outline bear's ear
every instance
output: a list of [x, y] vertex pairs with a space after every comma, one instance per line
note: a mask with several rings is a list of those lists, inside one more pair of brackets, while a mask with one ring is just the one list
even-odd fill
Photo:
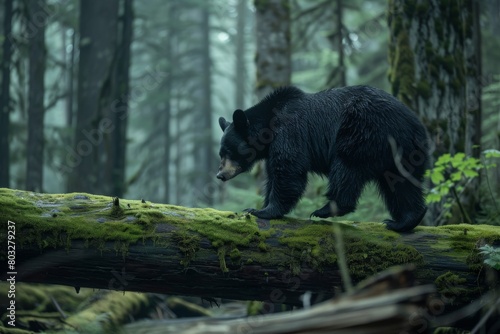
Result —
[[226, 121], [224, 117], [220, 117], [219, 120], [219, 124], [223, 132], [224, 130], [225, 132], [225, 130], [230, 123]]
[[236, 130], [237, 131], [241, 133], [246, 133], [247, 129], [248, 131], [249, 122], [246, 115], [243, 110], [237, 109], [233, 114], [233, 123]]

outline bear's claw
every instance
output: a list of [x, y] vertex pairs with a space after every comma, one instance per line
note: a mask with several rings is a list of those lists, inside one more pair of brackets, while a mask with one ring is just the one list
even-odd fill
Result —
[[322, 208], [317, 210], [312, 213], [311, 212], [310, 218], [314, 216], [314, 217], [323, 218], [327, 218], [331, 216], [331, 214], [329, 206], [326, 206]]

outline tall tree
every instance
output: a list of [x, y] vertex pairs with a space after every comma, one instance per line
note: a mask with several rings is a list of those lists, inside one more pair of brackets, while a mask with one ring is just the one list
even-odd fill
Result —
[[117, 39], [118, 16], [119, 0], [80, 0], [80, 40], [79, 45], [80, 49], [78, 77], [76, 128], [75, 138], [72, 149], [68, 151], [66, 161], [70, 174], [68, 185], [68, 191], [84, 191], [96, 193], [100, 193], [104, 161], [108, 160], [103, 153], [103, 135], [112, 131], [112, 120], [102, 117], [101, 106], [105, 97], [109, 97], [111, 90], [108, 79], [112, 68], [112, 62], [116, 51]]
[[[409, 2], [401, 0], [390, 0], [389, 5], [389, 23], [391, 36], [389, 54], [391, 68], [389, 75], [393, 93], [418, 114], [428, 129], [436, 157], [445, 153], [465, 152], [467, 147], [472, 148], [480, 133], [480, 106], [477, 102], [479, 95], [468, 97], [472, 92], [477, 93], [477, 89], [472, 82], [479, 80], [480, 68], [472, 63], [479, 62], [476, 52], [479, 25], [474, 24], [473, 5], [474, 0], [468, 0], [453, 2], [438, 0]], [[434, 206], [430, 209], [433, 220], [439, 216], [442, 210], [442, 206]], [[468, 112], [468, 103], [473, 99], [476, 106]], [[468, 210], [472, 211], [473, 202], [467, 201], [469, 205]]]
[[256, 56], [257, 78], [257, 85], [256, 89], [259, 99], [263, 97], [279, 86], [289, 85], [291, 81], [291, 47], [290, 12], [290, 0], [255, 0], [256, 16], [256, 29], [257, 45]]
[[113, 69], [110, 74], [110, 79], [111, 91], [109, 98], [101, 96], [106, 102], [103, 106], [102, 114], [113, 122], [113, 131], [105, 135], [106, 140], [110, 145], [106, 145], [107, 153], [106, 169], [105, 178], [101, 184], [107, 185], [106, 189], [102, 189], [103, 193], [115, 196], [122, 197], [125, 191], [125, 177], [127, 130], [129, 86], [129, 72], [131, 57], [131, 49], [133, 30], [133, 21], [134, 17], [132, 0], [123, 0], [123, 14], [121, 18], [119, 44], [113, 62]]
[[[62, 50], [63, 54], [63, 60], [65, 65], [64, 70], [65, 76], [65, 81], [67, 85], [67, 94], [65, 99], [66, 117], [66, 125], [70, 128], [72, 128], [74, 124], [74, 92], [75, 70], [74, 66], [75, 64], [75, 49], [76, 51], [75, 42], [76, 34], [75, 30], [71, 27], [64, 26], [64, 29], [61, 29], [63, 46]], [[69, 57], [68, 56], [68, 46], [70, 46]], [[68, 33], [70, 34], [70, 38], [68, 43]]]
[[212, 205], [214, 200], [215, 190], [212, 186], [213, 184], [213, 175], [215, 174], [216, 168], [213, 149], [212, 130], [212, 67], [210, 47], [210, 16], [209, 7], [204, 2], [201, 8], [201, 18], [199, 27], [201, 34], [200, 54], [201, 60], [201, 71], [200, 78], [201, 82], [200, 93], [199, 118], [195, 124], [197, 124], [199, 134], [196, 139], [195, 153], [196, 165], [202, 166], [201, 171], [196, 173], [195, 186], [196, 191], [194, 200], [196, 205], [200, 202], [208, 205]]
[[0, 96], [0, 187], [9, 187], [9, 177], [10, 155], [9, 145], [10, 119], [10, 74], [12, 50], [12, 42], [11, 38], [12, 30], [13, 0], [4, 0], [3, 36], [4, 36], [2, 48], [1, 74], [2, 78]]
[[45, 30], [47, 15], [44, 10], [46, 4], [45, 0], [27, 1], [27, 26], [29, 49], [29, 86], [28, 127], [27, 163], [26, 174], [26, 189], [38, 192], [43, 191], [44, 141], [44, 116], [45, 112], [44, 103], [44, 97], [45, 91], [44, 80], [46, 63]]
[[[331, 73], [328, 80], [327, 85], [329, 87], [333, 87], [338, 86], [342, 87], [347, 85], [346, 72], [345, 60], [344, 39], [347, 37], [344, 31], [345, 30], [343, 22], [343, 0], [336, 0], [335, 11], [334, 15], [336, 27], [335, 32], [330, 35], [329, 37], [333, 45], [336, 41], [336, 47], [338, 55], [338, 61], [337, 66]], [[331, 3], [324, 3], [329, 5], [330, 7]]]
[[[256, 16], [256, 55], [255, 59], [256, 67], [256, 93], [258, 98], [261, 99], [278, 87], [290, 85], [291, 81], [291, 49], [292, 51], [291, 40], [290, 0], [255, 0]], [[262, 183], [266, 177], [264, 164], [258, 164], [259, 169], [256, 175], [257, 180]]]
[[480, 5], [479, 0], [464, 1], [462, 13], [464, 40], [464, 49], [466, 85], [466, 124], [465, 153], [479, 159], [481, 152], [481, 139], [482, 135], [481, 126], [482, 121], [481, 100], [482, 81], [481, 83], [482, 70], [480, 16]]
[[246, 29], [247, 5], [247, 0], [238, 0], [237, 7], [237, 25], [236, 48], [235, 80], [235, 86], [236, 90], [235, 97], [235, 107], [241, 109], [245, 108], [245, 91], [247, 76], [246, 71], [245, 58], [247, 53], [246, 50], [246, 34], [245, 27]]
[[175, 21], [177, 1], [172, 1], [168, 9], [168, 18], [167, 22], [168, 26], [168, 33], [166, 47], [166, 53], [165, 55], [169, 71], [169, 75], [165, 79], [165, 109], [163, 112], [163, 129], [162, 133], [164, 140], [164, 146], [163, 159], [164, 163], [163, 172], [163, 185], [164, 189], [163, 200], [164, 203], [170, 203], [170, 187], [171, 189], [170, 179], [171, 175], [170, 170], [170, 166], [172, 162], [171, 157], [172, 135], [170, 129], [171, 120], [172, 120], [173, 89], [172, 85], [174, 74], [176, 70], [176, 60], [174, 46], [175, 41], [177, 37], [177, 33]]

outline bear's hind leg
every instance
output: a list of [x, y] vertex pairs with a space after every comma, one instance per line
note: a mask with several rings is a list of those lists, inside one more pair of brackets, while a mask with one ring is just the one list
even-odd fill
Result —
[[383, 177], [377, 181], [381, 194], [385, 201], [387, 208], [392, 216], [392, 220], [387, 220], [383, 221], [387, 224], [387, 228], [399, 232], [405, 232], [410, 231], [421, 222], [427, 210], [425, 203], [421, 185], [415, 185], [410, 180], [406, 179], [392, 181]]
[[363, 175], [363, 173], [357, 173], [353, 169], [350, 170], [339, 162], [334, 167], [330, 173], [328, 190], [326, 196], [330, 201], [321, 208], [313, 212], [311, 216], [322, 218], [337, 216], [342, 216], [352, 212], [356, 209], [357, 203], [365, 184], [368, 180]]

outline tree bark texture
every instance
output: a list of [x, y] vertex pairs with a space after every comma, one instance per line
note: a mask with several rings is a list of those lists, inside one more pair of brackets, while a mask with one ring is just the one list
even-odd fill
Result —
[[[500, 241], [500, 227], [481, 225], [452, 225], [437, 227], [419, 227], [412, 233], [402, 235], [385, 229], [382, 223], [335, 223], [325, 221], [308, 221], [289, 218], [270, 221], [256, 220], [253, 216], [209, 209], [196, 209], [131, 200], [113, 200], [109, 197], [75, 193], [48, 195], [0, 188], [0, 221], [5, 225], [12, 220], [16, 228], [16, 281], [39, 282], [84, 287], [238, 299], [261, 300], [271, 303], [301, 304], [300, 296], [310, 290], [313, 301], [325, 300], [343, 287], [337, 261], [340, 256], [345, 257], [350, 276], [354, 283], [392, 266], [413, 263], [416, 267], [417, 282], [423, 284], [434, 283], [441, 294], [456, 307], [469, 303], [490, 287], [498, 286], [498, 279], [486, 282], [485, 273], [492, 273], [485, 265], [477, 247], [484, 244], [498, 245]], [[335, 233], [341, 233], [346, 251], [338, 255], [335, 250]], [[0, 246], [6, 250], [7, 226], [0, 233]], [[339, 226], [341, 232], [334, 232], [334, 224]]]
[[235, 77], [235, 109], [242, 109], [246, 108], [245, 101], [245, 87], [247, 87], [247, 74], [246, 63], [245, 61], [247, 52], [246, 51], [246, 18], [248, 14], [247, 4], [247, 0], [238, 0], [237, 9], [237, 24], [236, 47]]
[[0, 155], [1, 159], [0, 166], [0, 187], [9, 187], [10, 152], [9, 148], [10, 106], [10, 72], [12, 52], [12, 27], [13, 5], [13, 0], [4, 0], [3, 36], [5, 37], [2, 44], [2, 51], [1, 72], [2, 78], [0, 96]]
[[439, 0], [423, 1], [410, 1], [392, 0], [389, 5], [389, 23], [391, 32], [390, 49], [390, 64], [391, 68], [389, 76], [392, 87], [393, 93], [418, 114], [428, 129], [432, 140], [435, 146], [435, 154], [440, 155], [448, 153], [464, 152], [465, 145], [466, 77], [464, 56], [464, 33], [462, 25], [462, 7], [459, 2], [455, 2], [451, 6], [448, 2]]
[[131, 49], [133, 30], [133, 23], [134, 17], [132, 0], [123, 0], [123, 13], [121, 21], [121, 27], [119, 45], [116, 52], [111, 81], [111, 93], [107, 102], [103, 107], [103, 114], [110, 118], [113, 122], [113, 130], [108, 134], [106, 139], [110, 145], [106, 147], [109, 151], [107, 155], [109, 159], [106, 163], [106, 174], [104, 178], [103, 183], [109, 180], [108, 189], [102, 193], [115, 196], [122, 197], [126, 189], [125, 175], [128, 114], [129, 110], [129, 72], [131, 57]]
[[173, 88], [172, 84], [176, 71], [176, 57], [174, 47], [177, 36], [177, 31], [175, 22], [177, 10], [177, 6], [176, 2], [172, 2], [168, 9], [168, 19], [167, 23], [169, 33], [167, 37], [165, 55], [167, 63], [169, 75], [165, 79], [164, 85], [165, 95], [165, 108], [158, 113], [163, 113], [163, 128], [162, 132], [164, 149], [163, 156], [164, 166], [162, 175], [163, 189], [164, 187], [163, 201], [166, 203], [171, 203], [170, 194], [171, 185], [170, 181], [171, 175], [170, 166], [172, 163], [171, 156], [171, 152], [173, 141], [171, 129], [173, 96]]
[[100, 190], [100, 177], [106, 157], [103, 153], [103, 136], [111, 130], [110, 120], [99, 113], [103, 98], [110, 95], [109, 78], [117, 44], [118, 0], [102, 1], [98, 0], [81, 1], [80, 14], [80, 50], [77, 105], [76, 130], [73, 147], [67, 149], [68, 153], [59, 172], [69, 175], [68, 186], [69, 191], [95, 191]]
[[258, 99], [261, 99], [275, 89], [281, 86], [291, 85], [291, 41], [290, 18], [290, 4], [289, 0], [255, 0], [256, 16], [256, 36], [257, 48], [256, 53], [257, 85], [256, 90]]
[[45, 112], [44, 101], [45, 87], [44, 82], [46, 62], [45, 30], [47, 15], [44, 10], [46, 4], [44, 0], [27, 2], [27, 9], [26, 28], [29, 47], [29, 95], [28, 118], [28, 133], [26, 179], [26, 189], [39, 192], [43, 191], [44, 142], [44, 116]]
[[201, 9], [201, 17], [199, 29], [200, 37], [200, 57], [201, 61], [200, 76], [201, 81], [200, 92], [200, 99], [197, 116], [194, 123], [198, 127], [194, 130], [197, 134], [195, 140], [195, 164], [199, 166], [203, 166], [203, 172], [196, 173], [195, 180], [195, 186], [198, 191], [194, 193], [194, 205], [212, 205], [216, 194], [216, 189], [213, 182], [217, 167], [214, 157], [212, 133], [212, 88], [212, 66], [210, 46], [210, 15], [209, 6], [204, 5]]
[[[480, 44], [480, 31], [476, 12], [477, 8], [476, 0], [467, 0], [450, 3], [446, 1], [438, 0], [425, 1], [421, 0], [412, 1], [390, 0], [389, 6], [390, 47], [389, 52], [390, 69], [389, 78], [394, 94], [417, 113], [429, 132], [431, 142], [430, 147], [435, 158], [446, 153], [454, 154], [458, 152], [464, 152], [478, 156], [480, 151], [479, 144], [481, 133], [480, 84], [481, 78], [480, 53], [478, 48]], [[476, 192], [473, 187], [468, 189], [464, 203], [470, 215], [473, 215]], [[435, 221], [442, 210], [442, 205], [431, 205], [429, 212], [434, 223], [443, 224]]]

